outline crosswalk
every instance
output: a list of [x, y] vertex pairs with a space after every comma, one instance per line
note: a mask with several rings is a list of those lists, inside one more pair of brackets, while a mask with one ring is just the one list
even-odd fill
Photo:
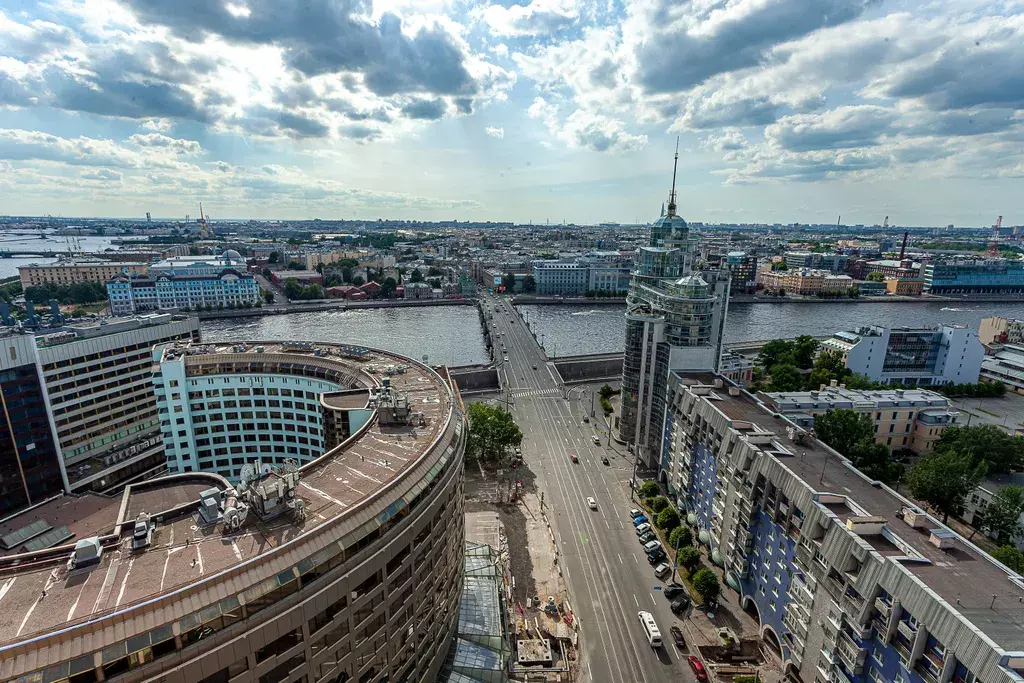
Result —
[[554, 388], [552, 389], [513, 390], [510, 393], [513, 398], [536, 397], [561, 397], [560, 389]]

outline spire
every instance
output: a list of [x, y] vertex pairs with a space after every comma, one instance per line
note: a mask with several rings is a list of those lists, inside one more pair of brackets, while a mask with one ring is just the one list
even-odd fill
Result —
[[678, 159], [679, 138], [677, 136], [677, 142], [674, 160], [672, 186], [668, 207], [668, 216], [677, 216], [676, 211], [677, 207], [676, 202], [676, 193], [675, 189]]
[[661, 211], [660, 216], [663, 217], [665, 216], [666, 206], [664, 201], [661, 208]]

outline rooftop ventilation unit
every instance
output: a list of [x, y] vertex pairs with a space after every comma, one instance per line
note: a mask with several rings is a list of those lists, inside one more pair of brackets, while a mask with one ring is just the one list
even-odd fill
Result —
[[72, 562], [73, 568], [78, 569], [87, 567], [98, 564], [101, 561], [103, 549], [98, 537], [93, 537], [79, 540], [75, 545], [72, 556]]

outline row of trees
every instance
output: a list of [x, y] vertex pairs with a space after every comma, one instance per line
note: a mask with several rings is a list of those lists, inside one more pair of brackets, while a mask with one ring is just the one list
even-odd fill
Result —
[[303, 285], [294, 279], [287, 279], [283, 288], [284, 293], [289, 300], [310, 300], [323, 299], [324, 295], [323, 288], [318, 284]]
[[37, 304], [45, 303], [51, 299], [55, 299], [61, 304], [87, 304], [102, 301], [108, 297], [105, 286], [99, 283], [79, 283], [68, 285], [60, 285], [49, 283], [45, 284], [27, 287], [24, 291], [25, 299]]
[[661, 492], [659, 485], [655, 482], [648, 481], [641, 486], [639, 491], [644, 500], [645, 505], [655, 526], [665, 532], [669, 546], [677, 551], [676, 563], [685, 570], [694, 590], [705, 604], [713, 603], [721, 592], [721, 586], [716, 574], [708, 568], [701, 567], [701, 553], [693, 544], [693, 534], [691, 529], [683, 525], [678, 510]]
[[948, 397], [996, 397], [1003, 396], [1006, 391], [1006, 385], [1000, 382], [981, 382], [977, 383], [947, 384], [934, 387], [934, 390]]
[[607, 417], [612, 414], [614, 410], [610, 400], [611, 397], [617, 393], [610, 385], [606, 384], [599, 389], [600, 400], [600, 404], [605, 417]]
[[[522, 291], [525, 293], [536, 293], [536, 280], [531, 274], [527, 274], [522, 279]], [[512, 291], [517, 278], [516, 273], [508, 272], [502, 276], [502, 284], [508, 291]]]
[[827, 349], [818, 354], [819, 342], [809, 335], [803, 335], [794, 340], [774, 340], [764, 345], [758, 358], [759, 367], [755, 372], [753, 390], [786, 391], [814, 390], [823, 385], [827, 386], [834, 380], [839, 384], [844, 384], [851, 389], [869, 389], [884, 388], [888, 385], [870, 381], [865, 375], [855, 373], [846, 367], [841, 355], [835, 350]]
[[860, 291], [858, 286], [852, 286], [845, 290], [836, 290], [820, 291], [816, 293], [816, 298], [827, 299], [836, 299], [849, 298], [854, 299], [860, 297]]
[[890, 448], [886, 445], [874, 441], [875, 429], [871, 416], [848, 409], [838, 409], [829, 411], [815, 417], [814, 426], [816, 436], [823, 442], [851, 460], [856, 467], [870, 477], [891, 485], [896, 484], [902, 479], [904, 472], [903, 465], [893, 460]]

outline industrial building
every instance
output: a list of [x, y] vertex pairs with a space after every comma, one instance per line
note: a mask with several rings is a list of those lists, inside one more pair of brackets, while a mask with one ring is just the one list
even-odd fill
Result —
[[720, 376], [674, 373], [670, 391], [662, 477], [699, 542], [707, 548], [711, 562], [723, 568], [728, 595], [757, 620], [762, 641], [781, 656], [784, 672], [793, 680], [821, 683], [968, 683], [1022, 680], [1024, 665], [1024, 579], [884, 483], [869, 480], [846, 459], [814, 439], [802, 427]]
[[930, 452], [947, 427], [958, 423], [960, 413], [951, 408], [947, 398], [935, 392], [921, 389], [853, 390], [834, 385], [810, 391], [786, 392], [760, 392], [757, 397], [770, 409], [780, 414], [806, 430], [813, 429], [815, 416], [837, 409], [845, 409], [869, 416], [874, 424], [874, 442], [889, 446], [894, 450], [907, 449], [919, 454]]
[[[34, 330], [4, 330], [3, 344], [10, 346], [7, 357], [26, 369], [19, 374], [26, 374], [31, 366], [40, 378], [40, 401], [23, 407], [43, 417], [55, 445], [57, 480], [48, 474], [25, 478], [27, 482], [39, 481], [42, 490], [52, 494], [64, 491], [113, 490], [133, 479], [149, 476], [164, 469], [164, 457], [155, 395], [152, 389], [152, 345], [174, 341], [199, 339], [198, 319], [161, 314], [67, 324]], [[31, 453], [38, 458], [49, 452], [38, 432]], [[11, 399], [7, 411], [22, 404]]]
[[675, 370], [714, 371], [719, 368], [722, 351], [722, 337], [727, 313], [730, 278], [729, 270], [698, 273], [693, 270], [693, 254], [695, 238], [685, 220], [677, 214], [674, 168], [672, 188], [667, 212], [653, 224], [649, 245], [639, 248], [627, 300], [620, 415], [616, 428], [618, 439], [636, 445], [637, 460], [653, 467], [660, 455], [669, 375]]
[[[97, 681], [187, 683], [329, 681], [435, 681], [456, 631], [464, 568], [463, 455], [466, 435], [464, 409], [452, 379], [412, 360], [380, 351], [319, 344], [310, 348], [271, 344], [215, 347], [182, 347], [184, 376], [163, 381], [186, 397], [230, 375], [256, 389], [295, 386], [315, 378], [333, 381], [345, 390], [378, 396], [368, 419], [335, 445], [301, 465], [291, 460], [275, 465], [250, 452], [236, 485], [215, 473], [193, 471], [132, 485], [119, 497], [70, 496], [0, 523], [3, 609], [0, 613], [0, 681]], [[260, 434], [287, 437], [286, 422], [262, 421]], [[387, 376], [370, 368], [405, 365], [405, 372]], [[165, 418], [176, 421], [179, 414], [170, 408]]]
[[980, 378], [985, 381], [1003, 383], [1008, 389], [1020, 394], [1024, 394], [1024, 344], [1014, 344], [1010, 343], [993, 348], [991, 355], [985, 355], [981, 365]]
[[904, 385], [930, 386], [954, 383], [977, 383], [985, 349], [978, 340], [978, 331], [961, 326], [942, 325], [932, 328], [885, 328], [878, 326], [864, 326], [851, 331], [841, 331], [821, 343], [821, 348], [839, 352], [847, 368], [854, 372], [866, 375], [870, 381]]

